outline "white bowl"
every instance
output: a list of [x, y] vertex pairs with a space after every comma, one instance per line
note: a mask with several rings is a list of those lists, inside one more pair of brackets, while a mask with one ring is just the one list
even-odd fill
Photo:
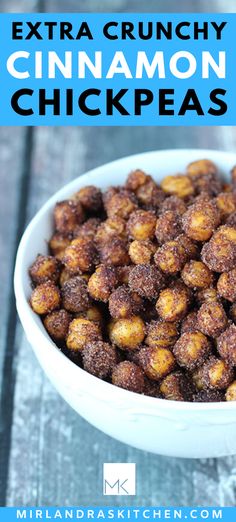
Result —
[[193, 458], [206, 457], [219, 457], [236, 453], [236, 402], [220, 403], [182, 403], [143, 396], [121, 389], [96, 378], [81, 369], [69, 360], [57, 347], [50, 338], [44, 328], [39, 317], [31, 310], [28, 301], [31, 289], [28, 274], [28, 268], [38, 253], [47, 253], [47, 241], [52, 231], [52, 210], [56, 202], [65, 199], [81, 187], [90, 184], [95, 184], [103, 189], [110, 185], [122, 184], [130, 170], [140, 168], [153, 175], [157, 181], [168, 174], [184, 171], [187, 164], [195, 159], [208, 158], [215, 161], [226, 178], [232, 166], [236, 164], [236, 154], [211, 150], [202, 150], [166, 150], [130, 156], [105, 165], [91, 171], [68, 184], [55, 194], [38, 212], [27, 228], [20, 242], [16, 261], [14, 281], [17, 309], [27, 337], [42, 367], [50, 380], [61, 395], [77, 412], [89, 422], [107, 434], [121, 441], [137, 448], [164, 455]]

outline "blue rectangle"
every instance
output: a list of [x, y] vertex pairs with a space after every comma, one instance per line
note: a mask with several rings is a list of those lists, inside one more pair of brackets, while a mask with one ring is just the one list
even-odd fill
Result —
[[[236, 97], [235, 93], [236, 77], [236, 51], [234, 45], [236, 26], [236, 14], [191, 14], [187, 13], [175, 14], [122, 13], [98, 14], [79, 13], [29, 14], [0, 14], [0, 125], [7, 125], [140, 125], [236, 125]], [[102, 78], [95, 78], [92, 72], [85, 67], [85, 78], [79, 78], [77, 62], [83, 51], [94, 64], [95, 52], [100, 53], [97, 66], [100, 59], [102, 64]], [[153, 78], [148, 78], [146, 71], [137, 79], [136, 70], [139, 59], [142, 51], [150, 64], [157, 53], [163, 53], [163, 61], [160, 57], [158, 73], [156, 68]], [[48, 55], [52, 61], [52, 52], [57, 53], [59, 59], [65, 62], [65, 52], [69, 53], [67, 73], [71, 62], [72, 77], [66, 79], [56, 66], [55, 78], [49, 78]], [[202, 78], [202, 68], [208, 58], [206, 53], [210, 53], [211, 59], [218, 65], [220, 53], [225, 53], [226, 67], [225, 77], [219, 77], [219, 70], [209, 65], [209, 78]], [[117, 51], [127, 63], [126, 73], [117, 73], [111, 78], [106, 77]], [[53, 98], [58, 110], [54, 115], [53, 106], [47, 105], [43, 115], [44, 99]], [[27, 77], [20, 79], [12, 76], [12, 61], [18, 75], [22, 73]], [[175, 76], [176, 68], [178, 75], [188, 70], [191, 76], [183, 79]], [[41, 78], [35, 78], [35, 62], [37, 61], [37, 77], [40, 72], [40, 60], [42, 61]], [[177, 59], [178, 52], [190, 53], [185, 58]], [[66, 22], [68, 30], [60, 40], [62, 30]], [[13, 60], [12, 55], [17, 52], [26, 54]], [[122, 39], [122, 27], [128, 31], [126, 39]], [[103, 30], [109, 22], [113, 22], [107, 33]], [[137, 30], [143, 22], [143, 35]], [[151, 27], [150, 39], [144, 39]], [[172, 31], [172, 39], [168, 39], [169, 31], [170, 26]], [[32, 31], [32, 24], [38, 24], [37, 29]], [[115, 96], [119, 98], [114, 106]], [[164, 29], [160, 30], [160, 22]], [[19, 110], [25, 114], [18, 114]]]
[[44, 521], [52, 520], [71, 521], [104, 520], [111, 520], [114, 522], [125, 520], [138, 521], [145, 521], [154, 520], [161, 521], [165, 520], [172, 521], [178, 521], [183, 520], [196, 522], [205, 520], [212, 521], [234, 522], [236, 515], [236, 508], [232, 507], [225, 508], [215, 507], [141, 507], [137, 506], [131, 507], [116, 506], [102, 507], [104, 506], [96, 507], [92, 506], [88, 507], [83, 507], [80, 506], [76, 507], [16, 507], [0, 508], [0, 522], [14, 522], [22, 520], [29, 521], [35, 521], [39, 520]]

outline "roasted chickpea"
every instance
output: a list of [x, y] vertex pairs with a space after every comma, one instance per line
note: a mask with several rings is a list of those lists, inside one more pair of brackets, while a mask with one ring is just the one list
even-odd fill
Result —
[[137, 207], [136, 200], [133, 193], [126, 190], [123, 190], [119, 192], [112, 195], [108, 200], [105, 207], [109, 218], [113, 218], [116, 216], [124, 219], [128, 219], [130, 215]]
[[101, 333], [100, 327], [95, 323], [86, 319], [82, 318], [73, 319], [69, 326], [68, 336], [66, 342], [67, 348], [73, 352], [82, 351], [88, 343], [92, 341], [96, 342], [102, 338]]
[[109, 310], [112, 317], [116, 319], [124, 318], [133, 315], [137, 314], [140, 310], [142, 306], [142, 299], [139, 295], [135, 293], [130, 291], [130, 290], [127, 286], [123, 285], [114, 290], [111, 294], [109, 298]]
[[118, 281], [116, 272], [114, 268], [102, 265], [100, 265], [92, 275], [89, 280], [88, 285], [88, 289], [91, 296], [94, 300], [100, 301], [107, 302], [111, 293], [117, 285]]
[[210, 160], [206, 159], [201, 159], [203, 160], [198, 160], [190, 163], [187, 167], [187, 174], [191, 177], [196, 177], [204, 175], [211, 174], [216, 175], [217, 173], [217, 168], [215, 164]]
[[137, 349], [142, 342], [145, 336], [145, 326], [143, 320], [138, 316], [133, 316], [129, 318], [116, 319], [112, 321], [109, 326], [109, 335], [111, 342], [120, 348], [124, 350], [133, 350]]
[[51, 254], [61, 260], [64, 254], [64, 252], [67, 246], [69, 246], [70, 242], [70, 238], [65, 236], [59, 232], [55, 232], [51, 238], [49, 242], [49, 249]]
[[125, 265], [129, 264], [130, 260], [127, 247], [127, 243], [123, 240], [118, 238], [113, 238], [106, 243], [99, 247], [99, 254], [101, 263], [106, 265], [115, 266]]
[[183, 319], [181, 326], [181, 334], [187, 333], [188, 332], [192, 332], [198, 330], [198, 329], [197, 310], [195, 310], [191, 312]]
[[202, 364], [204, 360], [208, 357], [211, 351], [211, 345], [209, 341], [205, 335], [197, 330], [187, 332], [181, 335], [174, 347], [173, 352], [176, 358], [179, 365], [189, 370], [192, 370]]
[[232, 368], [223, 360], [211, 355], [197, 371], [193, 376], [193, 379], [197, 388], [201, 390], [211, 389], [222, 390], [226, 389], [230, 384], [233, 380], [234, 374]]
[[216, 201], [217, 208], [219, 209], [222, 221], [223, 220], [225, 220], [228, 216], [236, 211], [236, 197], [235, 193], [231, 192], [222, 192], [217, 195], [215, 202]]
[[140, 349], [139, 356], [140, 363], [147, 377], [152, 380], [157, 381], [161, 380], [167, 375], [172, 372], [175, 366], [175, 359], [172, 353], [169, 349], [163, 348], [154, 348], [149, 346]]
[[184, 198], [190, 196], [194, 194], [194, 187], [192, 182], [190, 178], [185, 175], [178, 174], [176, 175], [167, 176], [162, 180], [161, 185], [161, 187], [164, 191], [165, 193], [178, 196], [180, 198]]
[[86, 221], [82, 224], [76, 226], [73, 232], [73, 237], [76, 238], [84, 238], [89, 239], [93, 241], [96, 235], [97, 231], [101, 224], [101, 220], [99, 218], [91, 217]]
[[188, 399], [191, 392], [191, 387], [189, 381], [181, 371], [175, 371], [166, 376], [163, 380], [160, 385], [160, 390], [165, 399], [169, 400], [180, 401], [184, 401]]
[[140, 210], [136, 210], [131, 214], [127, 223], [127, 229], [130, 237], [137, 240], [153, 239], [156, 225], [156, 217], [154, 212], [150, 211]]
[[90, 340], [84, 347], [82, 353], [83, 367], [86, 371], [95, 376], [101, 379], [104, 379], [110, 376], [117, 363], [117, 353], [115, 348], [108, 343], [104, 342], [100, 340]]
[[137, 292], [141, 296], [151, 300], [157, 298], [160, 291], [164, 284], [164, 278], [160, 271], [154, 266], [148, 265], [137, 265], [130, 271], [129, 278], [129, 286], [132, 291]]
[[133, 263], [138, 265], [141, 264], [149, 264], [151, 261], [153, 256], [156, 251], [156, 247], [153, 242], [149, 240], [137, 241], [139, 240], [135, 240], [129, 244], [129, 255]]
[[114, 385], [136, 393], [142, 393], [144, 389], [144, 375], [142, 369], [134, 363], [129, 361], [122, 361], [117, 365], [113, 371], [112, 376], [112, 382]]
[[143, 171], [139, 169], [135, 170], [130, 172], [130, 173], [127, 178], [126, 185], [127, 189], [136, 192], [138, 188], [144, 185], [152, 178]]
[[67, 335], [70, 323], [72, 319], [70, 314], [66, 310], [62, 309], [61, 310], [57, 310], [50, 313], [44, 318], [43, 322], [46, 329], [50, 336], [56, 341], [61, 341], [65, 340]]
[[158, 242], [161, 245], [166, 242], [175, 239], [181, 232], [181, 225], [180, 216], [173, 211], [169, 210], [170, 211], [166, 211], [160, 215], [156, 222], [155, 235]]
[[126, 221], [119, 217], [115, 216], [110, 218], [109, 218], [101, 223], [97, 230], [95, 237], [95, 241], [98, 246], [105, 244], [111, 240], [117, 238], [126, 240]]
[[61, 265], [58, 259], [52, 256], [42, 255], [38, 255], [36, 259], [29, 269], [29, 273], [32, 280], [35, 285], [40, 284], [50, 280], [53, 282], [57, 282], [59, 278]]
[[35, 313], [39, 315], [44, 315], [49, 313], [56, 309], [60, 307], [60, 292], [58, 287], [51, 281], [47, 281], [37, 286], [33, 291], [31, 295], [30, 302], [32, 308]]
[[235, 401], [236, 399], [236, 381], [233, 381], [228, 387], [226, 391], [226, 401]]
[[80, 202], [85, 211], [89, 212], [90, 213], [95, 214], [101, 211], [103, 205], [102, 200], [102, 195], [101, 190], [94, 186], [88, 186], [81, 188], [73, 197], [75, 200]]
[[227, 327], [228, 321], [227, 316], [223, 307], [221, 303], [216, 301], [214, 302], [210, 302], [208, 301], [201, 305], [197, 315], [198, 323], [198, 327], [200, 331], [207, 335], [212, 337], [216, 337]]
[[217, 349], [222, 358], [226, 360], [226, 362], [232, 366], [236, 366], [236, 328], [235, 324], [231, 324], [220, 336], [217, 340]]
[[192, 178], [194, 185], [194, 186], [196, 193], [201, 195], [204, 197], [208, 196], [208, 197], [212, 198], [216, 196], [221, 192], [222, 192], [223, 188], [221, 180], [218, 178], [213, 174], [206, 174], [208, 175], [197, 176], [194, 178]]
[[69, 200], [65, 200], [57, 203], [54, 209], [54, 218], [56, 231], [62, 234], [68, 235], [72, 233], [77, 224], [83, 223], [84, 217], [84, 213], [82, 207], [80, 203]]
[[186, 260], [191, 259], [195, 259], [199, 254], [199, 248], [198, 244], [191, 239], [185, 234], [180, 234], [180, 235], [176, 237], [176, 241], [184, 248], [186, 256]]
[[85, 281], [80, 276], [76, 276], [66, 281], [62, 287], [62, 302], [63, 306], [67, 311], [76, 313], [81, 312], [87, 310], [90, 306], [90, 299], [88, 291], [88, 287]]
[[218, 296], [217, 291], [214, 287], [210, 287], [201, 290], [197, 292], [197, 300], [200, 305], [207, 302], [214, 302], [218, 301]]
[[160, 210], [161, 213], [166, 213], [164, 212], [169, 211], [173, 212], [179, 216], [183, 214], [184, 214], [187, 209], [186, 205], [183, 199], [179, 198], [178, 196], [172, 195], [173, 196], [166, 197], [161, 205]]
[[189, 293], [187, 289], [184, 285], [174, 284], [173, 286], [165, 289], [161, 291], [158, 299], [156, 304], [156, 308], [159, 315], [162, 319], [166, 321], [175, 322], [181, 320], [187, 313], [190, 297]]
[[156, 210], [159, 209], [165, 197], [164, 191], [154, 182], [155, 181], [151, 179], [137, 189], [136, 194], [139, 204], [141, 204], [144, 208], [152, 210]]
[[70, 245], [66, 248], [62, 262], [65, 266], [66, 270], [70, 272], [75, 275], [82, 272], [91, 272], [94, 267], [96, 260], [97, 256], [94, 244], [90, 239], [80, 237], [73, 240]]
[[231, 302], [235, 302], [236, 300], [236, 268], [228, 272], [225, 272], [221, 274], [218, 280], [217, 285], [217, 289], [220, 296], [230, 301]]
[[181, 273], [181, 277], [186, 285], [191, 288], [198, 289], [207, 288], [211, 285], [213, 281], [213, 277], [212, 273], [209, 269], [203, 262], [199, 261], [191, 260], [190, 262], [186, 263]]
[[194, 240], [199, 241], [206, 241], [210, 238], [217, 226], [219, 222], [218, 214], [215, 206], [213, 202], [208, 201], [203, 204], [201, 203], [196, 203], [190, 206], [186, 212], [183, 216], [182, 223], [183, 229], [187, 236]]
[[219, 272], [223, 272], [231, 270], [235, 268], [236, 260], [236, 229], [227, 225], [223, 225], [216, 230], [209, 242], [204, 245], [202, 251], [201, 255], [202, 259], [207, 266], [212, 270]]
[[176, 324], [159, 320], [157, 321], [151, 321], [147, 328], [147, 336], [145, 341], [148, 346], [156, 348], [170, 348], [174, 345], [178, 338], [178, 330]]
[[186, 260], [186, 256], [184, 248], [176, 241], [174, 239], [173, 241], [169, 241], [163, 244], [157, 251], [154, 257], [155, 263], [162, 272], [166, 274], [177, 274], [183, 267]]

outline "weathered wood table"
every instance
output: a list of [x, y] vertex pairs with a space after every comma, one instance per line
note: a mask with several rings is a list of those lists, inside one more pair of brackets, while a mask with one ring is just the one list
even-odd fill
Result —
[[[91, 168], [128, 154], [155, 149], [186, 147], [205, 147], [232, 150], [236, 147], [236, 129], [231, 127], [205, 128], [148, 128], [70, 128], [5, 128], [0, 129], [0, 253], [1, 264], [0, 319], [1, 323], [0, 356], [1, 409], [0, 414], [0, 505], [103, 505], [111, 502], [111, 498], [102, 496], [102, 462], [137, 462], [138, 484], [136, 505], [209, 505], [234, 506], [236, 493], [236, 457], [205, 460], [188, 460], [159, 457], [133, 449], [107, 437], [84, 421], [61, 399], [42, 372], [24, 335], [16, 315], [12, 282], [15, 252], [21, 235], [28, 222], [48, 197], [64, 184]], [[0, 1], [1, 11], [148, 11], [204, 11], [235, 11], [235, 1], [211, 1], [183, 0], [179, 2], [167, 0], [112, 0], [89, 1], [59, 0], [40, 2], [32, 0]], [[132, 505], [134, 498], [122, 497], [123, 504]], [[119, 505], [120, 497], [113, 497], [112, 502]]]

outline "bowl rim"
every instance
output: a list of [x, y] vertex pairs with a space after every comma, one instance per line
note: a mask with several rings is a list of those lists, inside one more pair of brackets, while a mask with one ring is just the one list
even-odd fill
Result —
[[220, 402], [196, 402], [176, 401], [159, 398], [136, 393], [115, 386], [90, 374], [71, 361], [57, 346], [49, 336], [47, 332], [39, 327], [36, 320], [41, 320], [31, 309], [24, 291], [23, 279], [25, 267], [23, 261], [24, 253], [27, 248], [28, 241], [34, 228], [38, 223], [44, 214], [62, 197], [64, 193], [76, 190], [76, 185], [83, 183], [83, 179], [89, 176], [96, 175], [98, 171], [106, 167], [112, 168], [113, 166], [131, 159], [134, 160], [153, 155], [174, 154], [178, 155], [191, 154], [193, 158], [202, 158], [216, 155], [229, 157], [230, 156], [236, 160], [236, 153], [232, 151], [220, 151], [216, 149], [195, 149], [191, 148], [164, 149], [129, 155], [104, 164], [85, 172], [62, 187], [51, 196], [40, 208], [28, 224], [22, 236], [18, 247], [15, 264], [14, 275], [14, 289], [17, 309], [22, 325], [31, 345], [34, 344], [27, 335], [30, 331], [37, 336], [38, 342], [42, 341], [42, 350], [50, 350], [50, 355], [54, 358], [56, 363], [67, 366], [67, 371], [77, 375], [78, 381], [87, 381], [86, 385], [93, 393], [88, 392], [90, 396], [100, 397], [108, 396], [109, 403], [114, 399], [116, 404], [123, 400], [126, 404], [132, 401], [132, 409], [134, 405], [138, 412], [143, 406], [143, 412], [147, 411], [151, 408], [152, 413], [157, 415], [162, 413], [165, 409], [166, 413], [172, 411], [184, 411], [194, 413], [205, 411], [229, 411], [235, 411], [236, 407], [236, 401]]

